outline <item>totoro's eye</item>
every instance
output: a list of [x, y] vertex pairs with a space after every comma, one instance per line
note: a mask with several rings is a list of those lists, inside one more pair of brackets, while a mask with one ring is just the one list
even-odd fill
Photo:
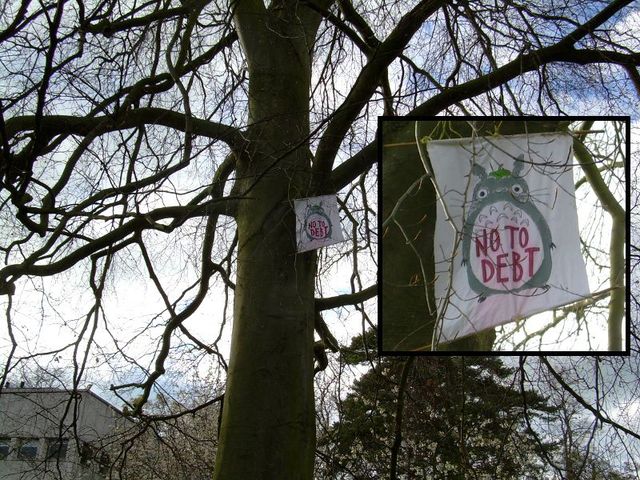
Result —
[[477, 192], [477, 198], [482, 199], [486, 197], [487, 197], [488, 193], [487, 189], [483, 188]]
[[511, 187], [511, 191], [515, 194], [518, 195], [524, 192], [523, 186], [516, 184]]

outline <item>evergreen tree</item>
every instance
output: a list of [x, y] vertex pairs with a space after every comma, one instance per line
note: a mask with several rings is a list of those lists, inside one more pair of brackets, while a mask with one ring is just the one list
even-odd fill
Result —
[[[478, 478], [540, 478], [544, 467], [538, 445], [528, 431], [521, 394], [517, 386], [512, 383], [514, 371], [496, 357], [425, 357], [416, 359], [407, 377], [402, 424], [402, 440], [398, 456], [397, 478], [440, 478], [455, 479]], [[319, 440], [319, 447], [326, 461], [319, 470], [321, 478], [352, 478], [363, 479], [388, 478], [396, 429], [398, 394], [404, 362], [397, 358], [386, 358], [354, 383], [353, 390], [340, 405], [340, 417]], [[533, 392], [526, 392], [529, 418], [543, 417], [555, 410], [543, 397]], [[547, 442], [542, 447], [550, 453], [556, 446]]]

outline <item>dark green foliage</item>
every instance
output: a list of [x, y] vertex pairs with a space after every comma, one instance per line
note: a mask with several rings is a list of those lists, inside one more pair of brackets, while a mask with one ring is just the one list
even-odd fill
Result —
[[365, 362], [377, 352], [377, 333], [375, 329], [370, 329], [365, 332], [364, 338], [362, 334], [352, 338], [350, 345], [341, 349], [342, 359], [346, 364], [354, 365]]
[[[522, 399], [511, 368], [506, 367], [499, 358], [491, 357], [417, 357], [408, 379], [403, 416], [403, 435], [398, 464], [398, 478], [438, 478], [455, 479], [478, 478], [540, 478], [543, 466], [536, 442], [527, 431]], [[393, 441], [398, 384], [403, 364], [402, 359], [385, 358], [376, 370], [368, 372], [354, 384], [353, 390], [340, 405], [340, 419], [319, 441], [319, 448], [332, 460], [321, 465], [317, 478], [345, 478], [372, 479], [387, 478]], [[544, 398], [532, 392], [527, 392], [527, 403], [530, 417], [539, 417], [553, 411]], [[550, 451], [554, 447], [549, 444], [544, 447]]]

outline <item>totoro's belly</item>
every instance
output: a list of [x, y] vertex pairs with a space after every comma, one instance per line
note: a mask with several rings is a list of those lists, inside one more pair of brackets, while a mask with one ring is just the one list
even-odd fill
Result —
[[545, 251], [540, 232], [534, 220], [529, 214], [514, 203], [503, 201], [497, 201], [484, 206], [475, 217], [470, 219], [473, 223], [471, 240], [467, 254], [469, 274], [474, 276], [484, 289], [502, 291], [516, 291], [522, 288], [528, 288], [527, 283], [533, 279], [543, 264]]

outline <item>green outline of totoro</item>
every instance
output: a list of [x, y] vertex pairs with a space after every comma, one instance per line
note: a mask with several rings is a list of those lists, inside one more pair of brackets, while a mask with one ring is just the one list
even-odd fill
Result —
[[[538, 288], [549, 289], [547, 282], [550, 276], [552, 267], [551, 249], [555, 248], [549, 228], [546, 221], [538, 209], [530, 199], [528, 184], [520, 174], [524, 166], [524, 157], [522, 153], [514, 162], [513, 173], [501, 167], [488, 175], [483, 167], [474, 163], [471, 172], [481, 179], [475, 187], [470, 211], [466, 217], [463, 229], [463, 257], [462, 264], [466, 266], [469, 284], [472, 290], [479, 294], [479, 302], [484, 301], [488, 295], [498, 294], [515, 293], [525, 289]], [[543, 260], [535, 274], [525, 283], [519, 287], [509, 290], [498, 290], [485, 286], [475, 275], [471, 266], [468, 262], [476, 218], [487, 205], [498, 202], [509, 202], [527, 214], [534, 222], [543, 244]]]

